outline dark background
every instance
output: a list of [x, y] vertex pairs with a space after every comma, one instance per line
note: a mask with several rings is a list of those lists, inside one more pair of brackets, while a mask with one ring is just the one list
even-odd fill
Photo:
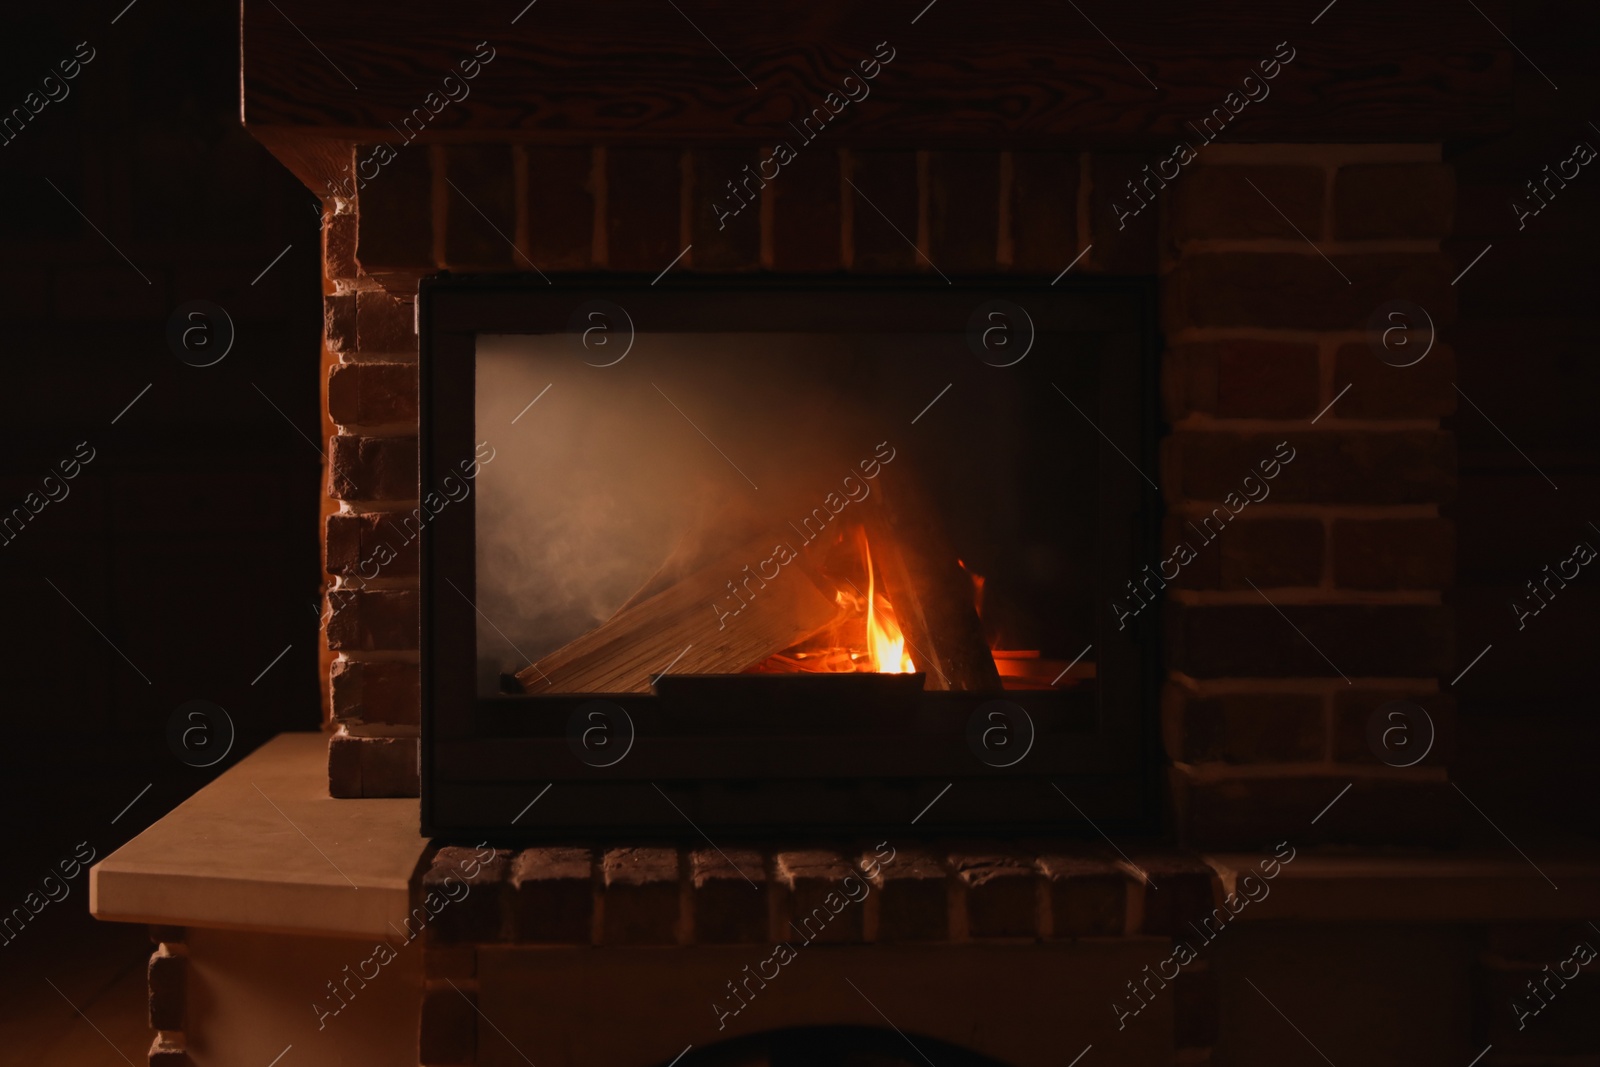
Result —
[[1443, 245], [1461, 267], [1493, 246], [1459, 283], [1459, 323], [1442, 335], [1457, 350], [1457, 386], [1468, 398], [1444, 424], [1457, 435], [1460, 467], [1457, 588], [1448, 599], [1457, 615], [1457, 662], [1464, 666], [1488, 644], [1494, 646], [1455, 688], [1461, 719], [1461, 743], [1451, 773], [1465, 792], [1516, 839], [1501, 817], [1594, 836], [1600, 833], [1600, 779], [1593, 767], [1600, 736], [1594, 663], [1600, 648], [1600, 568], [1592, 563], [1519, 631], [1511, 599], [1529, 600], [1524, 584], [1570, 557], [1580, 539], [1599, 551], [1600, 493], [1596, 298], [1600, 295], [1600, 159], [1594, 160], [1519, 231], [1512, 200], [1530, 201], [1524, 185], [1570, 157], [1579, 140], [1600, 151], [1600, 92], [1593, 47], [1600, 38], [1600, 5], [1549, 0], [1540, 3], [1479, 5], [1551, 81], [1517, 58], [1512, 129], [1503, 137], [1445, 147], [1458, 181], [1455, 237]]
[[[142, 0], [111, 24], [126, 0], [110, 4], [54, 5], [7, 13], [0, 37], [0, 110], [8, 113], [85, 40], [96, 50], [62, 102], [47, 105], [0, 154], [0, 322], [4, 363], [0, 386], [0, 510], [7, 514], [84, 441], [96, 452], [62, 501], [48, 504], [0, 554], [5, 700], [0, 786], [7, 826], [0, 909], [7, 913], [83, 840], [104, 857], [275, 732], [318, 727], [319, 499], [319, 224], [315, 198], [244, 131], [238, 121], [237, 6]], [[82, 1005], [114, 972], [143, 968], [143, 930], [90, 922], [84, 873], [10, 945], [0, 946], [0, 1035], [26, 1017], [31, 1032], [90, 1032], [45, 981], [48, 977]], [[165, 743], [165, 724], [180, 703], [205, 699], [226, 710], [240, 734], [226, 760], [206, 770], [183, 765]], [[228, 357], [206, 369], [180, 363], [165, 341], [167, 319], [179, 304], [196, 298], [222, 305], [238, 335]], [[87, 1009], [114, 1035], [118, 1016]], [[288, 244], [293, 246], [257, 284], [250, 283]], [[147, 384], [152, 388], [113, 426], [112, 421]], [[143, 1047], [122, 1042], [122, 1050], [141, 1063]], [[252, 685], [286, 645], [289, 653]]]

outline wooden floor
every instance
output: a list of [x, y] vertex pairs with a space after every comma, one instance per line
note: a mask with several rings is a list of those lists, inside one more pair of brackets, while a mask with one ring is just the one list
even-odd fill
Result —
[[[98, 922], [89, 915], [87, 871], [67, 882], [67, 896], [48, 904], [8, 943], [0, 942], [0, 1062], [56, 1067], [144, 1065], [153, 1036], [146, 1019], [146, 967], [151, 948], [146, 926]], [[209, 776], [186, 767], [172, 757], [159, 736], [144, 748], [128, 743], [41, 757], [36, 750], [16, 744], [0, 755], [0, 810], [10, 815], [0, 859], [0, 916], [24, 908], [27, 894], [57, 886], [43, 881], [82, 846], [102, 858], [166, 814]]]
[[49, 906], [14, 940], [0, 948], [0, 1043], [6, 1062], [47, 1065], [143, 1064], [153, 1036], [146, 1019], [146, 963], [150, 948], [145, 927], [99, 923], [88, 917], [86, 887], [79, 884], [70, 896]]

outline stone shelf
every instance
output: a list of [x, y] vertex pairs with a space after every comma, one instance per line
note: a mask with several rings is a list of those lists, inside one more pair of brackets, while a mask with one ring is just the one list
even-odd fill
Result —
[[414, 799], [331, 800], [327, 795], [325, 735], [298, 732], [275, 737], [90, 870], [90, 911], [104, 920], [346, 937], [385, 936], [408, 912], [408, 884], [428, 843], [419, 833], [418, 802]]

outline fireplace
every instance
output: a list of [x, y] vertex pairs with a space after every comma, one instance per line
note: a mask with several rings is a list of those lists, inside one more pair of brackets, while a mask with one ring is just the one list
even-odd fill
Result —
[[[1500, 590], [1456, 588], [1457, 524], [1466, 575], [1503, 551], [1529, 562], [1528, 501], [1580, 476], [1533, 433], [1547, 397], [1503, 415], [1484, 370], [1536, 315], [1582, 303], [1546, 283], [1559, 218], [1582, 200], [1563, 195], [1536, 219], [1512, 188], [1547, 162], [1512, 119], [1544, 114], [1552, 144], [1583, 132], [1550, 102], [1582, 58], [1490, 5], [1165, 6], [1065, 5], [621, 3], [609, 9], [521, 1], [444, 20], [420, 8], [281, 0], [242, 8], [244, 124], [323, 199], [326, 736], [277, 738], [94, 870], [96, 914], [154, 925], [151, 1063], [691, 1064], [827, 1062], [1271, 1064], [1296, 1048], [1332, 1063], [1502, 1065], [1593, 1054], [1580, 981], [1529, 1021], [1539, 970], [1575, 962], [1600, 898], [1594, 855], [1524, 831], [1474, 775], [1467, 704], [1541, 674], [1518, 668]], [[1464, 499], [1486, 439], [1522, 486], [1492, 508]], [[1575, 317], [1545, 364], [1577, 360]]]
[[[1120, 829], [1156, 828], [1148, 748], [1153, 732], [1156, 612], [1140, 613], [1139, 568], [1156, 542], [1153, 293], [1142, 281], [884, 278], [867, 285], [795, 276], [741, 282], [441, 275], [423, 281], [419, 299], [423, 498], [390, 528], [423, 546], [423, 820], [429, 833], [579, 834], [607, 830], [769, 833], [782, 828], [867, 831], [900, 825], [1018, 834], [1062, 821], [1052, 782]], [[555, 782], [561, 785], [531, 813], [527, 801]], [[363, 562], [378, 578], [383, 550]]]

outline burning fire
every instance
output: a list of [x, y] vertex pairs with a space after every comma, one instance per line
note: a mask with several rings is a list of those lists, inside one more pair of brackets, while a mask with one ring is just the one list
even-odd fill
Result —
[[872, 671], [880, 673], [915, 673], [914, 664], [905, 650], [905, 638], [896, 620], [893, 608], [886, 597], [878, 597], [875, 586], [876, 576], [864, 529], [860, 533], [862, 552], [867, 564], [868, 582], [866, 624], [869, 660]]
[[883, 585], [863, 527], [857, 527], [836, 542], [836, 569], [826, 568], [839, 584], [834, 598], [843, 610], [839, 622], [804, 642], [766, 660], [757, 671], [821, 673], [866, 673], [915, 674], [917, 669], [907, 650], [907, 641]]

